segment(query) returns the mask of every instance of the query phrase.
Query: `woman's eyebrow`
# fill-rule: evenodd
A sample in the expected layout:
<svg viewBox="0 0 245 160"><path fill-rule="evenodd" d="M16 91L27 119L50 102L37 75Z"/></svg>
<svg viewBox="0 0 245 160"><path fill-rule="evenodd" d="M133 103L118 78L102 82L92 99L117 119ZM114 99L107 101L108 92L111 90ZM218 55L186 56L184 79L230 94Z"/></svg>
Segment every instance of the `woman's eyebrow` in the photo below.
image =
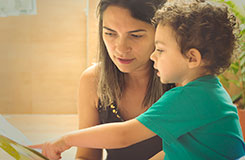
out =
<svg viewBox="0 0 245 160"><path fill-rule="evenodd" d="M139 29L131 31L127 32L129 33L133 33L140 32L146 32L146 30L144 29ZM112 29L105 26L103 26L103 28L112 32L116 32L116 31Z"/></svg>
<svg viewBox="0 0 245 160"><path fill-rule="evenodd" d="M148 32L144 29L139 29L137 30L130 31L127 33L131 33L142 32Z"/></svg>
<svg viewBox="0 0 245 160"><path fill-rule="evenodd" d="M113 32L117 32L115 31L114 30L107 27L103 26L103 28Z"/></svg>

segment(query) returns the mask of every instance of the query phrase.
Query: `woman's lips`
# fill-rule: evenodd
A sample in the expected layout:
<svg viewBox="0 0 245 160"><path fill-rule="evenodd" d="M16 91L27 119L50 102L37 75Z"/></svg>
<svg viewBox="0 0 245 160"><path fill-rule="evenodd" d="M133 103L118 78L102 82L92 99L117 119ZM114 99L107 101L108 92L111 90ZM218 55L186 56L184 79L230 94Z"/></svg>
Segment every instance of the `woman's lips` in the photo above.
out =
<svg viewBox="0 0 245 160"><path fill-rule="evenodd" d="M123 64L127 64L131 63L134 59L127 59L117 58L119 62Z"/></svg>

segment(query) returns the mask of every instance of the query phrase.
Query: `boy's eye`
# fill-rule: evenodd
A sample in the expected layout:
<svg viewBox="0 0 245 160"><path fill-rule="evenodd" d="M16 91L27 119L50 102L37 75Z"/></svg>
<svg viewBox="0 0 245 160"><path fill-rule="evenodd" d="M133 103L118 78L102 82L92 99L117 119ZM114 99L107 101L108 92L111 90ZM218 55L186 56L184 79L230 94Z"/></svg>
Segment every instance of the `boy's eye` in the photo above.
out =
<svg viewBox="0 0 245 160"><path fill-rule="evenodd" d="M135 38L140 38L144 36L142 35L141 35L131 34L131 36Z"/></svg>

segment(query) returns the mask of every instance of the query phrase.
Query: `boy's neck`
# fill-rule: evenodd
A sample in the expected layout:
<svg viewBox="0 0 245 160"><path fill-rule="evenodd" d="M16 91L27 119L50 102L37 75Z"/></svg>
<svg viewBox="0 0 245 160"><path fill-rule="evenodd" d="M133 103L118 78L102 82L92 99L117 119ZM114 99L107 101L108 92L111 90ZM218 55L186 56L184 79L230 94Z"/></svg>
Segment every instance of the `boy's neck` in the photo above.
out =
<svg viewBox="0 0 245 160"><path fill-rule="evenodd" d="M181 83L177 83L178 86L184 86L190 82L195 80L199 78L204 76L212 74L210 72L204 71L200 72L200 71L201 70L197 71L190 72L190 74L186 76L186 77Z"/></svg>

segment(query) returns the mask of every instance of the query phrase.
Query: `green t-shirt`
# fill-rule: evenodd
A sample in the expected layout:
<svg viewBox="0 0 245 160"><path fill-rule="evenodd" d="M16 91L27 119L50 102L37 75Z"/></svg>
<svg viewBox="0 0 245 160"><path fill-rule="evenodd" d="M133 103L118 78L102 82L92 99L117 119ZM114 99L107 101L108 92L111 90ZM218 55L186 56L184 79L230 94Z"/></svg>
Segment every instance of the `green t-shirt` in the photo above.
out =
<svg viewBox="0 0 245 160"><path fill-rule="evenodd" d="M193 81L182 87L177 87L172 89L167 92L151 107L144 113L136 118L136 119L163 139L163 149L165 153L165 157L164 160L178 160L182 159L187 160L195 160L204 159L202 160L234 159L242 157L245 153L245 145L242 136L241 128L238 117L236 106L234 106L229 95L222 86L217 77L208 75L210 76L205 76Z"/></svg>

